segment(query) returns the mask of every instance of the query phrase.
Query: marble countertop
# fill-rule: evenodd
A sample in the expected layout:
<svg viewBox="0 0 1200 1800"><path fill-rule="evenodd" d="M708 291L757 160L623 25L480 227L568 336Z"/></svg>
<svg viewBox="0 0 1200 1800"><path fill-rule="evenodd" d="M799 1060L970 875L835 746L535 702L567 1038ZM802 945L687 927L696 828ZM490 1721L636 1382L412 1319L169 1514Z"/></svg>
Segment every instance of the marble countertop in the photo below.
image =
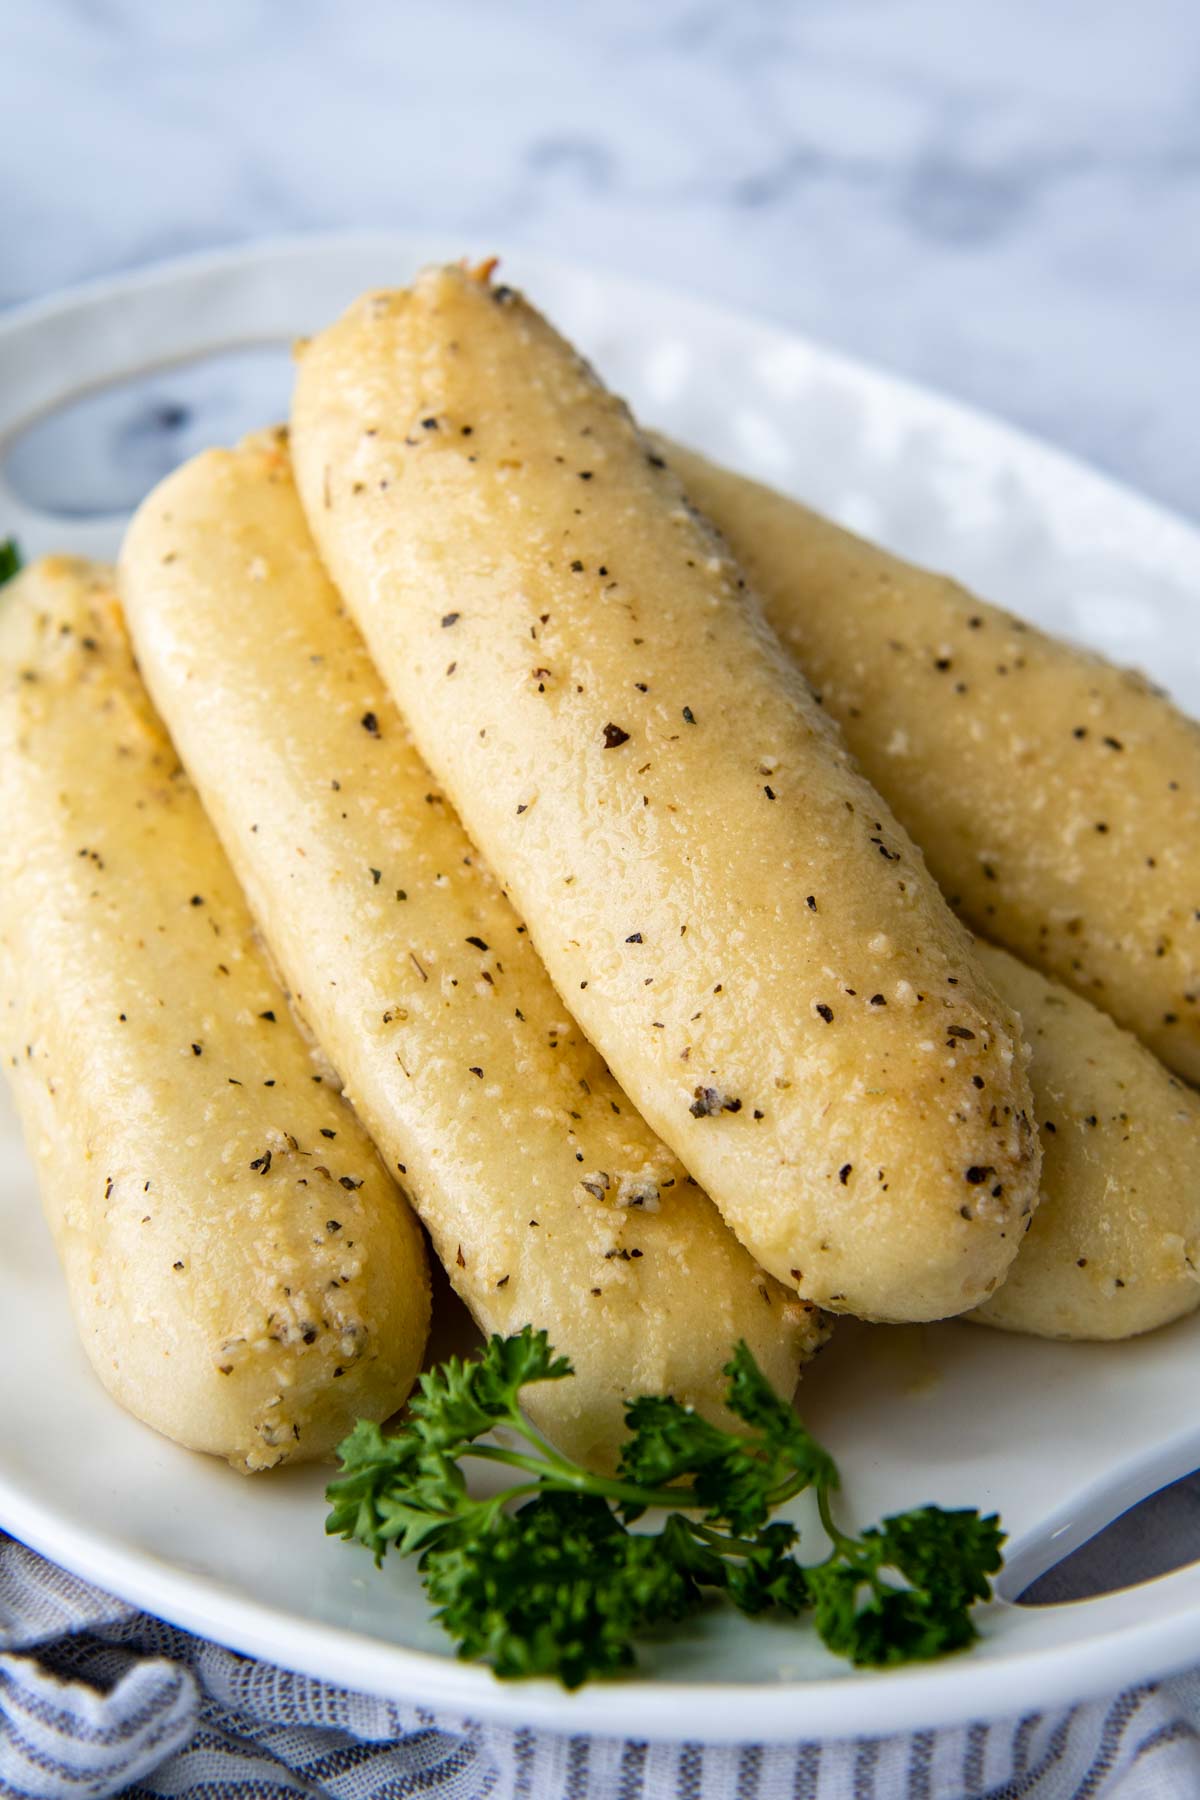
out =
<svg viewBox="0 0 1200 1800"><path fill-rule="evenodd" d="M82 279L193 249L285 232L386 225L447 233L478 253L519 244L674 282L757 311L1006 415L1192 515L1200 515L1196 418L1200 411L1200 8L1191 0L1051 0L670 0L574 5L542 0L359 1L212 0L183 9L136 0L17 0L0 10L5 102L0 112L0 307Z"/></svg>

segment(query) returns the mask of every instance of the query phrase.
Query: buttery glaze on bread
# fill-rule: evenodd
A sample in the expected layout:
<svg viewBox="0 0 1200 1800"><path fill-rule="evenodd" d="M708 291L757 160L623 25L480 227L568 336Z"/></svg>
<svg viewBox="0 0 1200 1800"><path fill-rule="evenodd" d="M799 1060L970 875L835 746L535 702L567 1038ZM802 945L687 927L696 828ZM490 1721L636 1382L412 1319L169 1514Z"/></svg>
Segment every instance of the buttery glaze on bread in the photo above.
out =
<svg viewBox="0 0 1200 1800"><path fill-rule="evenodd" d="M1044 1152L1038 1212L1001 1289L971 1317L1006 1329L1057 1338L1119 1340L1160 1326L1200 1306L1200 1099L1133 1036L1092 1003L981 939L976 950L995 989L1020 1018L1031 1053L1029 1075ZM897 780L897 810L927 798L930 786L962 771L948 760L959 739L962 695L940 683L918 704L915 686L875 686L864 687L864 656L892 665L905 646L885 641L903 601L920 617L921 602L939 595L944 604L978 604L948 584L899 563L799 505L670 445L662 446L754 572L771 623L790 647L819 673L824 697L880 783ZM925 759L913 778L911 740L902 755L897 737L882 750L902 706L906 733L920 729ZM932 840L947 856L963 854L962 817L951 828L929 823ZM1050 645L1055 660L1074 668L1076 682L1092 678L1094 660L1061 645ZM877 585L885 568L898 588L883 609ZM1044 712L1020 721L1029 736L1046 728ZM1015 628L992 608L977 608L979 618ZM1177 746L1191 725L1173 716ZM1158 699L1152 704L1165 720L1172 710Z"/></svg>
<svg viewBox="0 0 1200 1800"><path fill-rule="evenodd" d="M253 924L226 860L137 677L108 571L63 557L36 563L0 595L0 1041L84 1346L99 1378L125 1408L167 1436L250 1471L327 1454L359 1415L384 1418L404 1400L421 1362L430 1308L421 1233L352 1113L316 1067L256 943Z"/></svg>
<svg viewBox="0 0 1200 1800"><path fill-rule="evenodd" d="M997 989L1018 1012L1031 1053L1030 1076L1043 1145L1042 1196L1033 1224L1002 1288L972 1317L1006 1329L1059 1338L1120 1339L1156 1328L1200 1306L1200 1096L1167 1070L1138 1039L1088 1002L990 945L978 944L979 954Z"/></svg>
<svg viewBox="0 0 1200 1800"><path fill-rule="evenodd" d="M420 759L317 557L295 492L282 433L230 452L208 452L172 475L143 505L124 546L122 584L141 667L249 894L280 969L390 1165L409 1187L454 1286L486 1331L510 1332L532 1321L574 1362L576 1378L530 1391L531 1412L551 1437L587 1460L613 1465L624 1437L623 1400L639 1392L666 1392L719 1417L726 1361L744 1337L775 1387L787 1392L824 1331L817 1313L759 1270L673 1156L650 1132L564 1009L521 926Z"/></svg>
<svg viewBox="0 0 1200 1800"><path fill-rule="evenodd" d="M453 268L427 271L408 292L368 295L302 351L292 421L298 484L318 545L419 745L526 920L556 987L644 1115L715 1199L739 1238L774 1275L822 1305L881 1319L923 1319L965 1311L1000 1284L1037 1197L1038 1153L1016 1019L996 997L906 834L855 767L713 533L688 507L679 483L588 368L520 297Z"/></svg>
<svg viewBox="0 0 1200 1800"><path fill-rule="evenodd" d="M868 775L915 839L952 904L974 927L1113 1015L1186 1079L1200 1083L1200 728L1140 675L1038 631L944 578L907 564L787 498L672 445L662 447L694 500L716 524L754 581L772 625L797 658Z"/></svg>

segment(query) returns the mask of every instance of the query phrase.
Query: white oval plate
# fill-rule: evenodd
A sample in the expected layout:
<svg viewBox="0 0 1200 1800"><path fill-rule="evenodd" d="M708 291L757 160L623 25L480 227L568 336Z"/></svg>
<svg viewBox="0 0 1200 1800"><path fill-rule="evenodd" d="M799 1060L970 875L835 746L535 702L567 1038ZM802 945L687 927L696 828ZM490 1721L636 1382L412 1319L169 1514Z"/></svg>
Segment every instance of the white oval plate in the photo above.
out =
<svg viewBox="0 0 1200 1800"><path fill-rule="evenodd" d="M33 1180L10 1110L0 1109L0 1524L59 1561L150 1610L241 1650L348 1685L465 1714L576 1732L712 1741L784 1740L934 1725L1066 1702L1182 1666L1200 1656L1200 1565L1109 1596L1055 1607L1016 1607L1009 1598L1135 1501L1200 1464L1195 1374L1200 1317L1124 1346L1060 1346L953 1324L901 1331L845 1326L802 1390L805 1413L839 1459L859 1520L926 1501L999 1509L1012 1540L999 1600L983 1614L983 1642L965 1657L882 1675L852 1671L826 1654L804 1624L747 1623L716 1608L680 1636L648 1648L638 1676L568 1694L547 1683L500 1684L484 1669L455 1662L407 1563L374 1572L366 1555L322 1537L324 1472L298 1470L249 1480L169 1444L121 1413L99 1389L77 1345ZM1142 665L1200 712L1200 533L1072 461L995 422L767 325L640 284L520 255L504 268L580 343L644 418L801 496L910 555L946 568L1025 615ZM0 535L15 531L28 554L55 547L111 556L120 538L120 517L49 517L21 498L2 473L8 451L31 420L116 378L167 369L202 351L277 344L317 327L364 287L405 281L419 264L462 247L382 237L282 242L195 260L82 290L0 321ZM202 418L218 437L263 421L247 415L272 390L252 357L244 393L226 364ZM140 402L115 392L76 417L128 449ZM157 391L205 394L203 372L163 373Z"/></svg>

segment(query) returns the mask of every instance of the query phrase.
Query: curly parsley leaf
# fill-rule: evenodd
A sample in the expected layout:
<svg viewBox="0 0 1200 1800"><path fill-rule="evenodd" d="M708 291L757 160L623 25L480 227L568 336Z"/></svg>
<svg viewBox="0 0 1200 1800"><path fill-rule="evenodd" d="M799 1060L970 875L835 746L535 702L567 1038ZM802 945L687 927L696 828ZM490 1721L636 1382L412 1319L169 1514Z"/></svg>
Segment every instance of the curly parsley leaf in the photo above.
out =
<svg viewBox="0 0 1200 1800"><path fill-rule="evenodd" d="M643 1397L626 1404L627 1423L632 1435L621 1456L620 1472L634 1483L657 1487L689 1477L695 1502L710 1520L724 1520L737 1532L755 1532L765 1525L774 1508L806 1487L836 1487L839 1479L832 1460L807 1430L788 1402L772 1390L744 1343L739 1343L726 1370L729 1380L727 1407L751 1428L748 1434L735 1436L670 1398ZM623 1511L627 1521L638 1515L628 1503Z"/></svg>
<svg viewBox="0 0 1200 1800"><path fill-rule="evenodd" d="M23 559L16 541L9 537L0 541L0 586L2 586L18 574L23 566Z"/></svg>
<svg viewBox="0 0 1200 1800"><path fill-rule="evenodd" d="M863 1539L880 1545L882 1563L897 1569L916 1589L939 1589L943 1595L966 1606L990 1598L990 1576L1001 1568L1003 1536L997 1515L980 1516L973 1510L945 1511L930 1505L884 1519L880 1527L866 1530Z"/></svg>
<svg viewBox="0 0 1200 1800"><path fill-rule="evenodd" d="M623 1448L619 1463L620 1472L632 1482L655 1487L721 1462L728 1455L732 1437L691 1409L670 1397L641 1396L625 1403L626 1425L632 1436Z"/></svg>
<svg viewBox="0 0 1200 1800"><path fill-rule="evenodd" d="M727 1405L746 1430L729 1432L669 1397L644 1396L626 1404L629 1437L615 1477L597 1475L557 1453L522 1417L519 1397L529 1383L570 1377L570 1362L554 1354L545 1333L527 1328L507 1340L494 1335L477 1359L452 1359L422 1377L405 1425L391 1436L362 1421L340 1447L341 1476L330 1484L327 1530L364 1545L380 1560L389 1548L417 1556L426 1589L461 1656L488 1661L500 1676L553 1675L569 1686L632 1666L637 1636L693 1614L715 1590L745 1614L810 1612L825 1645L859 1665L886 1666L938 1656L973 1642L972 1606L989 1597L1003 1541L997 1518L927 1506L894 1516L854 1538L839 1530L830 1508L839 1480L834 1462L763 1376L745 1344L738 1344L728 1368ZM831 1549L821 1561L801 1563L796 1526L770 1517L775 1508L804 1490L813 1490ZM512 1469L514 1484L482 1499L471 1496L461 1464L468 1456ZM666 1514L658 1531L631 1532L630 1522L659 1508Z"/></svg>
<svg viewBox="0 0 1200 1800"><path fill-rule="evenodd" d="M560 1380L574 1373L566 1357L556 1357L544 1332L527 1327L508 1339L492 1336L479 1358L466 1360L455 1357L420 1377L417 1395L410 1404L413 1431L425 1447L454 1449L502 1422L519 1423L519 1393L524 1386L544 1380Z"/></svg>
<svg viewBox="0 0 1200 1800"><path fill-rule="evenodd" d="M777 1461L803 1478L804 1485L836 1488L840 1482L834 1461L806 1428L789 1403L770 1386L744 1342L739 1342L726 1372L730 1380L727 1401L729 1409L760 1435L763 1443L774 1455Z"/></svg>
<svg viewBox="0 0 1200 1800"><path fill-rule="evenodd" d="M606 1502L597 1496L554 1492L542 1494L512 1513L501 1513L483 1538L428 1551L422 1565L426 1588L462 1657L489 1661L500 1676L556 1675L567 1687L576 1687L591 1675L613 1673L634 1663L633 1637L656 1623L681 1619L696 1606L697 1585L659 1537L634 1535L624 1529Z"/></svg>

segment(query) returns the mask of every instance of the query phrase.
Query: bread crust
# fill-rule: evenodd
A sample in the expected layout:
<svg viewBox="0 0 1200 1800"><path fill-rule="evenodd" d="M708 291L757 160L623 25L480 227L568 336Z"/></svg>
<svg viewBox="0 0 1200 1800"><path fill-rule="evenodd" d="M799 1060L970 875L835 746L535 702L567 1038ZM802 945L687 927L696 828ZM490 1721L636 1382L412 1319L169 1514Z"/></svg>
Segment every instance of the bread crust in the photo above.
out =
<svg viewBox="0 0 1200 1800"><path fill-rule="evenodd" d="M713 1197L742 1241L778 1279L823 1306L881 1319L924 1319L966 1311L1000 1284L1036 1199L1038 1156L1019 1034L903 830L864 779L761 615L737 568L615 398L521 298L454 269L428 270L408 292L368 295L302 351L292 421L298 484L317 543L422 751L522 912L557 989L643 1114Z"/></svg>
<svg viewBox="0 0 1200 1800"><path fill-rule="evenodd" d="M662 450L753 577L773 627L807 672L865 771L920 846L949 901L974 928L1111 1014L1184 1078L1200 1084L1200 727L1141 675L1052 636L982 600L943 576L912 566L791 500L673 445Z"/></svg>
<svg viewBox="0 0 1200 1800"><path fill-rule="evenodd" d="M170 1438L251 1471L328 1454L360 1414L382 1419L402 1404L420 1365L430 1311L422 1234L353 1114L311 1056L263 955L241 892L137 675L108 570L66 558L47 558L24 572L0 597L0 1038L82 1343L99 1378L123 1407Z"/></svg>
<svg viewBox="0 0 1200 1800"><path fill-rule="evenodd" d="M534 1323L574 1362L576 1378L529 1392L530 1413L553 1439L587 1461L612 1466L624 1441L624 1399L663 1391L718 1417L732 1346L744 1337L774 1384L787 1393L825 1330L818 1314L759 1270L670 1152L653 1136L560 1002L522 926L421 760L316 555L290 474L285 442L279 434L201 456L170 477L144 504L125 543L121 578L141 666L248 893L280 969L393 1171L411 1194L453 1285L484 1330L506 1333Z"/></svg>

